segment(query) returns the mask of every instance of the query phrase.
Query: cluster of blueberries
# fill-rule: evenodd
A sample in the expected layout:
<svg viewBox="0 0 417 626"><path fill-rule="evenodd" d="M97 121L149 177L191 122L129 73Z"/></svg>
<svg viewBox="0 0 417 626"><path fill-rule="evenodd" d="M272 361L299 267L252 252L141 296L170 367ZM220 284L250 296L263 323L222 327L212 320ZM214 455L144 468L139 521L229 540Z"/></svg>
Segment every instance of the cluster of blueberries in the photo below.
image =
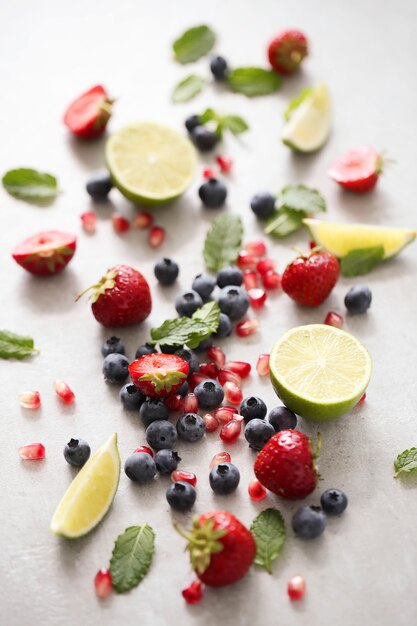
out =
<svg viewBox="0 0 417 626"><path fill-rule="evenodd" d="M320 536L325 530L328 515L333 516L342 514L345 510L348 504L348 499L346 495L342 490L335 488L331 488L323 492L320 499L321 507L304 505L299 508L294 514L292 518L292 527L296 535L303 539L314 539Z"/></svg>

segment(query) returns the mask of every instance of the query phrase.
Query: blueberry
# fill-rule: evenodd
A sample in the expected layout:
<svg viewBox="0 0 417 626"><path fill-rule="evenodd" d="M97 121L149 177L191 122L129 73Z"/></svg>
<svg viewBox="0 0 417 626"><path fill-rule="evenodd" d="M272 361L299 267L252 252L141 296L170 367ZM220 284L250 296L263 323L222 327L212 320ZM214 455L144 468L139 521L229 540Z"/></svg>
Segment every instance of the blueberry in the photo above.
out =
<svg viewBox="0 0 417 626"><path fill-rule="evenodd" d="M206 338L208 339L203 339L205 340L201 341L200 344L194 349L198 352L205 351L213 345L213 341L212 341L211 337Z"/></svg>
<svg viewBox="0 0 417 626"><path fill-rule="evenodd" d="M221 463L213 467L210 472L209 477L210 486L215 493L225 495L229 494L236 490L240 481L240 473L238 469L234 464L225 462L226 463Z"/></svg>
<svg viewBox="0 0 417 626"><path fill-rule="evenodd" d="M185 121L185 126L187 130L187 131L191 133L197 126L201 126L201 121L199 116L197 115L192 115L188 117L187 117Z"/></svg>
<svg viewBox="0 0 417 626"><path fill-rule="evenodd" d="M276 432L283 430L291 429L295 429L297 424L297 417L294 413L284 406L279 406L272 409L269 413L268 418L268 422L272 425Z"/></svg>
<svg viewBox="0 0 417 626"><path fill-rule="evenodd" d="M217 408L222 402L224 398L224 392L218 381L213 379L208 379L201 382L195 387L194 392L198 400L200 408L209 409Z"/></svg>
<svg viewBox="0 0 417 626"><path fill-rule="evenodd" d="M87 182L86 187L87 192L91 197L95 201L102 201L106 200L109 193L113 186L111 179L107 170L100 170L92 173L89 178Z"/></svg>
<svg viewBox="0 0 417 626"><path fill-rule="evenodd" d="M103 364L102 371L104 375L106 382L113 383L121 383L125 382L126 378L128 377L129 371L128 372L129 361L124 355L116 353L112 353L105 357Z"/></svg>
<svg viewBox="0 0 417 626"><path fill-rule="evenodd" d="M185 441L189 442L193 442L197 441L202 438L205 432L205 425L203 420L198 414L192 413L186 413L179 418L176 425L177 431L179 438Z"/></svg>
<svg viewBox="0 0 417 626"><path fill-rule="evenodd" d="M144 402L143 402L140 408L139 414L146 428L153 422L157 420L167 420L169 416L169 411L162 399L154 398L149 398Z"/></svg>
<svg viewBox="0 0 417 626"><path fill-rule="evenodd" d="M236 266L233 265L222 268L218 273L217 276L217 285L221 288L231 285L237 286L241 286L243 282L243 275L241 270Z"/></svg>
<svg viewBox="0 0 417 626"><path fill-rule="evenodd" d="M167 420L158 420L153 422L147 427L145 435L149 446L155 450L168 449L172 449L177 441L177 432L175 426Z"/></svg>
<svg viewBox="0 0 417 626"><path fill-rule="evenodd" d="M368 286L362 285L356 285L351 287L345 296L344 303L349 312L353 314L362 314L367 311L371 304L372 298L372 293Z"/></svg>
<svg viewBox="0 0 417 626"><path fill-rule="evenodd" d="M187 381L186 379L178 390L177 393L178 394L183 397L184 397L188 394L189 390L189 386Z"/></svg>
<svg viewBox="0 0 417 626"><path fill-rule="evenodd" d="M168 354L174 354L179 348L178 346L166 345L159 344L159 346L161 353Z"/></svg>
<svg viewBox="0 0 417 626"><path fill-rule="evenodd" d="M140 345L137 349L135 355L135 359L139 358L144 355L156 353L156 350L154 346L150 344L146 343L147 344Z"/></svg>
<svg viewBox="0 0 417 626"><path fill-rule="evenodd" d="M296 535L303 539L312 539L316 538L322 534L326 526L326 515L320 507L314 506L309 506L303 505L294 514L292 518L292 527Z"/></svg>
<svg viewBox="0 0 417 626"><path fill-rule="evenodd" d="M263 419L255 418L247 423L244 433L246 439L253 450L261 450L263 447L275 433L273 426Z"/></svg>
<svg viewBox="0 0 417 626"><path fill-rule="evenodd" d="M252 199L250 205L253 212L258 218L262 219L266 219L274 213L276 200L275 196L268 192L260 192L255 195Z"/></svg>
<svg viewBox="0 0 417 626"><path fill-rule="evenodd" d="M66 461L71 465L75 467L82 467L90 457L91 450L89 444L85 440L81 439L75 439L71 438L64 448L63 453Z"/></svg>
<svg viewBox="0 0 417 626"><path fill-rule="evenodd" d="M321 495L320 502L323 509L326 514L331 515L339 515L344 512L348 504L348 499L346 495L342 490L336 488L332 488L327 490Z"/></svg>
<svg viewBox="0 0 417 626"><path fill-rule="evenodd" d="M157 469L160 474L166 475L170 474L177 469L178 465L181 460L177 452L169 449L163 449L156 452L154 459Z"/></svg>
<svg viewBox="0 0 417 626"><path fill-rule="evenodd" d="M139 390L134 384L128 383L121 388L119 395L121 401L125 409L130 410L139 410L146 398Z"/></svg>
<svg viewBox="0 0 417 626"><path fill-rule="evenodd" d="M121 354L125 354L125 347L123 343L120 338L113 336L108 339L106 339L102 346L101 351L104 358L110 354L116 353Z"/></svg>
<svg viewBox="0 0 417 626"><path fill-rule="evenodd" d="M212 276L205 274L198 274L194 279L192 285L192 289L199 294L203 301L207 301L212 293L216 285L216 280Z"/></svg>
<svg viewBox="0 0 417 626"><path fill-rule="evenodd" d="M192 508L196 500L196 489L190 484L183 481L178 481L169 486L166 492L166 497L169 504L174 510L182 511L186 511Z"/></svg>
<svg viewBox="0 0 417 626"><path fill-rule="evenodd" d="M213 335L213 337L221 339L230 335L232 331L232 324L230 319L225 313L220 313L219 321L219 325L217 331Z"/></svg>
<svg viewBox="0 0 417 626"><path fill-rule="evenodd" d="M177 296L175 300L175 307L177 312L180 316L184 316L191 317L197 309L203 305L203 301L198 293L192 290L181 293Z"/></svg>
<svg viewBox="0 0 417 626"><path fill-rule="evenodd" d="M227 189L224 183L215 178L211 178L206 182L201 185L198 191L200 199L204 205L209 208L216 208L221 207L224 203L226 199L227 195Z"/></svg>
<svg viewBox="0 0 417 626"><path fill-rule="evenodd" d="M193 350L186 348L180 348L182 349L176 350L175 355L176 355L188 362L189 368L189 373L192 373L198 370L199 366L199 361L197 356Z"/></svg>
<svg viewBox="0 0 417 626"><path fill-rule="evenodd" d="M215 79L219 81L224 80L226 77L228 69L228 65L226 61L222 56L216 56L211 59L210 65L210 69Z"/></svg>
<svg viewBox="0 0 417 626"><path fill-rule="evenodd" d="M215 147L218 142L218 137L216 133L202 125L196 125L191 132L191 136L197 148L202 152L206 152L211 150Z"/></svg>
<svg viewBox="0 0 417 626"><path fill-rule="evenodd" d="M129 479L141 484L149 482L153 479L156 474L157 468L154 460L149 453L142 452L133 452L126 460L124 466L124 470Z"/></svg>
<svg viewBox="0 0 417 626"><path fill-rule="evenodd" d="M241 404L239 410L240 415L242 415L246 423L255 418L260 419L264 419L266 415L267 411L267 406L261 398L255 396L251 396L244 399Z"/></svg>
<svg viewBox="0 0 417 626"><path fill-rule="evenodd" d="M246 290L238 286L227 286L222 289L218 298L218 303L222 313L226 313L233 322L243 317L246 313L249 307L249 299Z"/></svg>
<svg viewBox="0 0 417 626"><path fill-rule="evenodd" d="M168 258L163 258L155 264L154 269L154 273L159 283L164 286L169 286L175 283L179 273L179 269L178 264L174 261Z"/></svg>

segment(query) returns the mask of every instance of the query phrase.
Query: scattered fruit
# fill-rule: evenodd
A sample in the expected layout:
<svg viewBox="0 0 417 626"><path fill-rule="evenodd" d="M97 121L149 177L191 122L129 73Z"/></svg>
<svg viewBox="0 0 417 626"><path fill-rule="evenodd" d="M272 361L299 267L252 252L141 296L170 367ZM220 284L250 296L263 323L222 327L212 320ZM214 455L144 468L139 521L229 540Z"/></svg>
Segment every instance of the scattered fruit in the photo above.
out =
<svg viewBox="0 0 417 626"><path fill-rule="evenodd" d="M149 212L142 210L138 210L135 214L131 223L131 228L138 230L144 230L151 227L154 218Z"/></svg>
<svg viewBox="0 0 417 626"><path fill-rule="evenodd" d="M258 357L257 361L256 368L258 375L262 377L270 375L269 374L269 365L270 355L268 354L260 354Z"/></svg>
<svg viewBox="0 0 417 626"><path fill-rule="evenodd" d="M233 382L228 381L223 385L225 399L232 404L238 405L242 402L243 396L241 389Z"/></svg>
<svg viewBox="0 0 417 626"><path fill-rule="evenodd" d="M359 193L365 193L371 191L375 186L383 169L384 163L383 157L374 149L368 146L363 146L349 150L333 162L329 170L329 176L345 189Z"/></svg>
<svg viewBox="0 0 417 626"><path fill-rule="evenodd" d="M148 241L149 245L153 248L157 248L161 246L165 240L166 234L165 229L162 227L156 225L151 227L148 233Z"/></svg>
<svg viewBox="0 0 417 626"><path fill-rule="evenodd" d="M28 272L37 275L48 276L53 275L63 270L71 260L74 255L76 248L76 237L71 234L55 230L43 231L24 240L12 249L12 256L15 261Z"/></svg>
<svg viewBox="0 0 417 626"><path fill-rule="evenodd" d="M90 457L91 451L89 444L84 440L79 438L75 439L71 438L64 448L63 452L65 460L71 465L75 467L83 467Z"/></svg>
<svg viewBox="0 0 417 626"><path fill-rule="evenodd" d="M298 303L305 306L314 307L320 305L329 295L338 280L339 274L339 264L335 256L328 252L323 250L311 250L308 255L300 255L291 263L286 268L281 278L281 284L284 291L294 300Z"/></svg>
<svg viewBox="0 0 417 626"><path fill-rule="evenodd" d="M39 443L32 443L19 448L19 454L22 460L40 460L45 458L45 448L43 444Z"/></svg>
<svg viewBox="0 0 417 626"><path fill-rule="evenodd" d="M332 311L327 314L325 318L324 323L325 324L336 327L337 328L342 328L343 324L343 317L337 313Z"/></svg>
<svg viewBox="0 0 417 626"><path fill-rule="evenodd" d="M281 277L277 272L273 271L268 271L262 275L262 283L265 289L270 290L279 288L281 285Z"/></svg>
<svg viewBox="0 0 417 626"><path fill-rule="evenodd" d="M219 425L219 421L213 415L209 413L205 413L202 417L203 420L205 425L206 432L214 432L218 429Z"/></svg>
<svg viewBox="0 0 417 626"><path fill-rule="evenodd" d="M152 450L149 447L142 445L140 446L133 451L136 452L142 452L148 454L153 458L154 458L154 454Z"/></svg>
<svg viewBox="0 0 417 626"><path fill-rule="evenodd" d="M204 421L200 415L192 413L187 413L179 418L176 425L178 436L182 441L193 442L200 440L204 435L206 430Z"/></svg>
<svg viewBox="0 0 417 626"><path fill-rule="evenodd" d="M228 66L227 62L223 57L219 56L214 56L210 62L210 69L213 76L217 81L222 81L226 78L228 71Z"/></svg>
<svg viewBox="0 0 417 626"><path fill-rule="evenodd" d="M247 319L240 322L236 325L236 334L241 337L246 337L251 335L255 333L259 328L259 324L258 320L254 319Z"/></svg>
<svg viewBox="0 0 417 626"><path fill-rule="evenodd" d="M128 219L127 219L122 215L118 213L113 213L112 216L112 224L113 228L116 233L121 234L127 232L130 228L130 223Z"/></svg>
<svg viewBox="0 0 417 626"><path fill-rule="evenodd" d="M211 469L209 476L210 487L215 493L223 495L228 495L237 489L240 481L240 473L237 467L233 464L229 462L224 462L216 465Z"/></svg>
<svg viewBox="0 0 417 626"><path fill-rule="evenodd" d="M258 258L252 254L244 250L241 250L235 263L243 270L248 269L255 269L258 262Z"/></svg>
<svg viewBox="0 0 417 626"><path fill-rule="evenodd" d="M222 424L226 424L235 418L236 412L236 407L226 406L221 406L214 411L214 416L216 420Z"/></svg>
<svg viewBox="0 0 417 626"><path fill-rule="evenodd" d="M199 124L191 130L191 138L199 151L204 152L212 151L219 141L218 136L216 132L207 128L204 126Z"/></svg>
<svg viewBox="0 0 417 626"><path fill-rule="evenodd" d="M258 309L263 307L267 299L267 295L263 289L257 288L253 288L248 290L248 295L250 304L252 308Z"/></svg>
<svg viewBox="0 0 417 626"><path fill-rule="evenodd" d="M295 429L297 425L297 416L285 406L279 406L274 408L269 412L268 417L268 421L274 428L276 432L283 430Z"/></svg>
<svg viewBox="0 0 417 626"><path fill-rule="evenodd" d="M213 456L209 466L210 470L214 467L220 463L230 463L231 461L231 457L229 453L224 451L217 453Z"/></svg>
<svg viewBox="0 0 417 626"><path fill-rule="evenodd" d="M347 507L348 503L348 499L346 495L342 490L336 488L332 488L326 490L321 496L320 501L322 508L327 515L339 515L343 513Z"/></svg>
<svg viewBox="0 0 417 626"><path fill-rule="evenodd" d="M193 485L188 482L182 481L178 481L173 483L167 488L166 497L169 505L175 510L183 512L191 509L196 501L196 491Z"/></svg>
<svg viewBox="0 0 417 626"><path fill-rule="evenodd" d="M199 407L199 403L197 397L194 393L189 393L185 396L184 401L184 409L185 413L195 413L198 411Z"/></svg>
<svg viewBox="0 0 417 626"><path fill-rule="evenodd" d="M140 392L138 388L133 384L128 383L121 388L119 394L120 399L125 409L130 410L139 410L144 402L145 402L146 396Z"/></svg>
<svg viewBox="0 0 417 626"><path fill-rule="evenodd" d="M233 165L233 162L231 158L223 155L217 155L216 157L216 161L220 168L221 172L225 174L230 173L231 170Z"/></svg>
<svg viewBox="0 0 417 626"><path fill-rule="evenodd" d="M246 423L255 418L260 419L264 419L266 415L267 411L267 407L265 403L261 398L255 396L251 396L244 399L241 404L239 411L243 418Z"/></svg>
<svg viewBox="0 0 417 626"><path fill-rule="evenodd" d="M181 460L177 452L169 449L164 449L157 451L154 458L157 471L163 475L167 475L171 474L177 469L178 465Z"/></svg>
<svg viewBox="0 0 417 626"><path fill-rule="evenodd" d="M147 398L140 407L139 414L146 428L153 422L157 420L167 420L169 416L169 412L168 408L162 399L158 398Z"/></svg>
<svg viewBox="0 0 417 626"><path fill-rule="evenodd" d="M237 266L233 265L231 265L221 268L217 274L217 285L221 288L231 286L241 286L243 281L243 275L241 270Z"/></svg>
<svg viewBox="0 0 417 626"><path fill-rule="evenodd" d="M208 379L195 386L194 393L197 398L200 407L206 409L211 409L219 407L225 396L226 388L224 391L218 381L214 379Z"/></svg>
<svg viewBox="0 0 417 626"><path fill-rule="evenodd" d="M258 218L262 219L266 219L272 216L275 210L276 197L272 194L268 192L258 192L252 199L250 205L253 212Z"/></svg>
<svg viewBox="0 0 417 626"><path fill-rule="evenodd" d="M249 298L245 289L241 287L231 285L233 286L226 286L221 289L218 299L218 304L222 313L225 313L233 321L238 320L244 316L249 307Z"/></svg>
<svg viewBox="0 0 417 626"><path fill-rule="evenodd" d="M144 484L151 481L155 477L157 470L154 458L146 452L134 452L127 457L124 466L125 473L129 479L140 484Z"/></svg>
<svg viewBox="0 0 417 626"><path fill-rule="evenodd" d="M218 376L219 383L223 386L224 386L226 382L231 382L237 386L237 387L241 387L242 382L241 378L239 374L230 370L224 368L219 371Z"/></svg>
<svg viewBox="0 0 417 626"><path fill-rule="evenodd" d="M217 208L223 206L226 200L227 194L227 189L223 182L215 178L211 178L206 182L201 185L198 191L199 196L204 206L210 208Z"/></svg>
<svg viewBox="0 0 417 626"><path fill-rule="evenodd" d="M96 232L97 219L97 215L92 211L86 211L81 214L80 217L84 231L90 234L92 234Z"/></svg>
<svg viewBox="0 0 417 626"><path fill-rule="evenodd" d="M109 98L106 89L100 85L96 85L75 99L69 106L64 115L64 123L75 136L84 139L95 139L101 136L105 130L112 113L112 105L113 101Z"/></svg>
<svg viewBox="0 0 417 626"><path fill-rule="evenodd" d="M102 371L106 382L113 384L120 384L125 382L129 374L129 361L123 354L113 353L105 357L103 362Z"/></svg>
<svg viewBox="0 0 417 626"><path fill-rule="evenodd" d="M125 354L125 347L121 339L115 336L111 336L111 337L105 340L102 346L101 351L103 358L113 353Z"/></svg>
<svg viewBox="0 0 417 626"><path fill-rule="evenodd" d="M290 579L287 588L288 595L291 600L297 600L302 599L305 593L306 588L305 579L301 576L295 576Z"/></svg>
<svg viewBox="0 0 417 626"><path fill-rule="evenodd" d="M258 274L253 270L251 270L247 269L249 270L244 270L243 275L243 284L246 290L248 291L252 289L256 289L258 286Z"/></svg>
<svg viewBox="0 0 417 626"><path fill-rule="evenodd" d="M289 29L281 32L270 42L268 49L268 58L271 65L275 71L281 74L290 74L297 70L302 61L308 55L308 43L306 37L301 31L294 29Z"/></svg>
<svg viewBox="0 0 417 626"><path fill-rule="evenodd" d="M249 363L241 361L228 361L226 365L226 369L236 374L241 378L246 379L250 374L251 370L251 366Z"/></svg>
<svg viewBox="0 0 417 626"><path fill-rule="evenodd" d="M331 126L331 106L329 93L327 87L324 83L319 83L318 85L305 91L299 96L291 102L286 115L286 122L281 136L283 143L287 145L294 150L305 153L309 153L319 150L326 142L330 134Z"/></svg>
<svg viewBox="0 0 417 626"><path fill-rule="evenodd" d="M154 421L147 427L145 435L147 442L151 448L157 451L163 449L172 449L175 445L177 441L177 431L174 425L168 421L159 419Z"/></svg>
<svg viewBox="0 0 417 626"><path fill-rule="evenodd" d="M208 167L207 167L203 169L202 174L203 178L207 179L216 178L217 178L217 172L215 169Z"/></svg>
<svg viewBox="0 0 417 626"><path fill-rule="evenodd" d="M242 427L242 421L233 419L227 423L223 425L220 431L220 438L224 443L231 444L235 443L239 437L241 433Z"/></svg>
<svg viewBox="0 0 417 626"><path fill-rule="evenodd" d="M129 366L129 371L132 381L145 396L154 397L166 397L172 394L176 394L186 378L189 372L189 367L188 362L176 355L155 353L142 356L134 361Z"/></svg>
<svg viewBox="0 0 417 626"><path fill-rule="evenodd" d="M194 473L182 470L176 470L172 472L171 477L172 482L186 482L190 484L194 487L196 486L197 482L197 477Z"/></svg>
<svg viewBox="0 0 417 626"><path fill-rule="evenodd" d="M26 409L36 409L40 407L41 403L41 397L39 391L29 391L27 392L23 392L19 394L19 402L22 407Z"/></svg>
<svg viewBox="0 0 417 626"><path fill-rule="evenodd" d="M179 274L179 269L178 264L174 261L168 258L163 258L155 264L154 269L154 273L159 283L164 286L169 286L174 284Z"/></svg>
<svg viewBox="0 0 417 626"><path fill-rule="evenodd" d="M112 584L112 577L110 571L107 569L102 569L97 572L94 581L95 591L97 596L102 599L107 598L111 594L113 589Z"/></svg>
<svg viewBox="0 0 417 626"><path fill-rule="evenodd" d="M210 297L216 285L216 279L210 275L204 274L198 274L194 279L192 283L192 290L199 294L203 301L207 301Z"/></svg>
<svg viewBox="0 0 417 626"><path fill-rule="evenodd" d="M175 308L177 312L180 316L185 316L190 317L203 305L203 301L198 293L192 290L179 293L175 299Z"/></svg>
<svg viewBox="0 0 417 626"><path fill-rule="evenodd" d="M273 435L275 435L275 430L271 424L263 419L255 418L247 423L244 433L245 437L251 448L258 451L262 449Z"/></svg>
<svg viewBox="0 0 417 626"><path fill-rule="evenodd" d="M326 525L326 515L320 507L314 506L301 506L294 514L292 518L292 527L296 535L301 538L309 540L317 538L324 532Z"/></svg>
<svg viewBox="0 0 417 626"><path fill-rule="evenodd" d="M364 314L369 308L371 304L372 300L372 293L370 289L365 285L356 285L351 287L345 296L344 303L348 311L352 314Z"/></svg>
<svg viewBox="0 0 417 626"><path fill-rule="evenodd" d="M54 389L56 393L62 401L66 404L72 404L75 400L75 394L68 385L68 384L61 380L56 380L53 384Z"/></svg>
<svg viewBox="0 0 417 626"><path fill-rule="evenodd" d="M181 592L183 597L188 604L195 604L199 603L202 599L204 594L202 582L198 580L192 582L188 587Z"/></svg>
<svg viewBox="0 0 417 626"><path fill-rule="evenodd" d="M260 482L256 477L249 484L248 489L248 493L251 499L255 501L261 501L267 496L267 492L264 486Z"/></svg>
<svg viewBox="0 0 417 626"><path fill-rule="evenodd" d="M244 250L253 255L263 257L267 253L267 249L266 245L263 241L259 240L255 240L257 241L253 241L247 242L244 246Z"/></svg>
<svg viewBox="0 0 417 626"><path fill-rule="evenodd" d="M86 191L94 201L101 202L106 200L113 186L112 181L107 170L99 170L92 173L89 177L86 184Z"/></svg>
<svg viewBox="0 0 417 626"><path fill-rule="evenodd" d="M266 274L267 272L275 270L276 264L272 259L266 258L264 258L259 260L256 266L256 268L257 272L261 274L262 276Z"/></svg>

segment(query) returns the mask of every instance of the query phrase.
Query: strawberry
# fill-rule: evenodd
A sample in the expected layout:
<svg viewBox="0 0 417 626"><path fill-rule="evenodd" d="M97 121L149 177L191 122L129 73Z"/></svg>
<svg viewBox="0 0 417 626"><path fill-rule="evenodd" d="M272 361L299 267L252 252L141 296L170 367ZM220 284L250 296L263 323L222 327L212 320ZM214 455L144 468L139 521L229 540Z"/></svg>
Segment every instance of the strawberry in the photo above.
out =
<svg viewBox="0 0 417 626"><path fill-rule="evenodd" d="M50 230L52 231L43 231L24 240L13 249L12 256L16 262L29 272L33 274L42 275L46 276L55 274L63 270L71 260L76 250L76 236L65 232Z"/></svg>
<svg viewBox="0 0 417 626"><path fill-rule="evenodd" d="M164 354L156 353L144 355L132 362L129 366L129 371L132 381L143 394L150 397L167 397L176 393L186 379L189 372L189 366L187 361L174 354Z"/></svg>
<svg viewBox="0 0 417 626"><path fill-rule="evenodd" d="M139 323L146 319L151 311L152 305L151 295L148 283L141 273L132 267L125 265L116 265L110 269L97 283L87 288L78 296L77 300L88 291L91 290L92 312L97 321L106 327L123 326Z"/></svg>
<svg viewBox="0 0 417 626"><path fill-rule="evenodd" d="M185 533L177 528L178 532L189 541L186 548L189 552L191 564L199 579L208 586L217 587L231 584L242 578L248 571L254 560L256 552L256 543L252 534L237 518L227 511L212 511L201 515L194 520L193 527L189 533Z"/></svg>
<svg viewBox="0 0 417 626"><path fill-rule="evenodd" d="M106 89L100 85L96 85L78 97L70 104L65 113L63 120L65 124L75 136L84 139L94 139L100 137L104 132L112 113L112 105L113 101L109 98Z"/></svg>
<svg viewBox="0 0 417 626"><path fill-rule="evenodd" d="M275 71L285 75L293 73L298 67L304 58L308 53L308 41L303 33L294 29L289 29L281 32L270 42L268 49L268 58L271 65Z"/></svg>
<svg viewBox="0 0 417 626"><path fill-rule="evenodd" d="M319 435L317 449L314 453L311 442L306 435L296 430L282 430L275 434L262 449L258 455L254 465L255 474L258 479L267 489L284 498L289 499L304 498L315 489L317 480L317 473L314 460L319 454L321 440Z"/></svg>
<svg viewBox="0 0 417 626"><path fill-rule="evenodd" d="M307 256L302 255L298 257L291 263L286 268L281 278L282 289L296 302L305 306L314 307L320 305L329 295L337 281L339 274L339 264L337 258L329 252L315 247Z"/></svg>
<svg viewBox="0 0 417 626"><path fill-rule="evenodd" d="M381 155L371 147L358 147L348 151L334 161L329 170L329 176L344 188L357 193L365 193L370 191L374 188L383 169L384 161Z"/></svg>

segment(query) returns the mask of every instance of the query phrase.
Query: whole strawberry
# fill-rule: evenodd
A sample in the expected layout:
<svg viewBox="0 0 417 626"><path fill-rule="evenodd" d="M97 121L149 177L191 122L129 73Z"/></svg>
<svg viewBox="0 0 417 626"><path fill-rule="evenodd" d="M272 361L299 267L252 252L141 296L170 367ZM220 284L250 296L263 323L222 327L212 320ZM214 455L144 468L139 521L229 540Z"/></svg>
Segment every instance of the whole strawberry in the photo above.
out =
<svg viewBox="0 0 417 626"><path fill-rule="evenodd" d="M53 275L63 270L71 260L76 250L76 238L74 235L60 231L51 230L49 231L43 231L24 240L13 249L12 254L13 259L21 266L30 273L38 275L47 276Z"/></svg>
<svg viewBox="0 0 417 626"><path fill-rule="evenodd" d="M132 267L125 265L117 265L112 268L95 284L87 288L78 296L77 300L91 289L92 312L97 321L106 327L123 326L139 323L146 319L151 311L152 305L151 295L148 283L141 273Z"/></svg>
<svg viewBox="0 0 417 626"><path fill-rule="evenodd" d="M349 150L334 161L329 170L329 176L344 188L357 193L366 193L372 190L375 186L383 169L384 163L384 159L376 150L371 147L364 146Z"/></svg>
<svg viewBox="0 0 417 626"><path fill-rule="evenodd" d="M189 363L175 354L162 354L156 353L144 355L132 362L129 366L129 371L132 381L139 390L145 395L151 397L166 397L177 392L187 377L189 372Z"/></svg>
<svg viewBox="0 0 417 626"><path fill-rule="evenodd" d="M69 106L64 115L64 123L75 136L84 139L95 139L101 136L105 130L112 113L112 101L108 96L106 89L101 85L96 85L75 99Z"/></svg>
<svg viewBox="0 0 417 626"><path fill-rule="evenodd" d="M308 42L304 34L298 30L292 29L281 31L271 42L268 48L268 58L271 65L275 71L285 75L293 73L297 69L304 58L308 53Z"/></svg>
<svg viewBox="0 0 417 626"><path fill-rule="evenodd" d="M310 439L304 434L295 430L282 430L275 434L262 449L258 455L254 465L254 471L257 478L267 489L280 496L287 499L294 499L303 498L310 494L316 487L317 475L314 458L318 456L320 445L320 436L318 440L317 452L313 451Z"/></svg>
<svg viewBox="0 0 417 626"><path fill-rule="evenodd" d="M231 513L224 511L213 511L203 514L194 520L193 527L189 533L184 533L179 530L180 534L189 541L186 548L189 552L191 564L200 580L208 586L217 587L228 585L237 581L247 573L254 560L256 552L256 542L251 532Z"/></svg>
<svg viewBox="0 0 417 626"><path fill-rule="evenodd" d="M334 255L327 251L316 248L313 248L309 254L300 256L287 266L281 278L282 289L294 300L298 303L305 306L314 307L320 305L329 295L336 283L339 276L339 264L337 259Z"/></svg>

